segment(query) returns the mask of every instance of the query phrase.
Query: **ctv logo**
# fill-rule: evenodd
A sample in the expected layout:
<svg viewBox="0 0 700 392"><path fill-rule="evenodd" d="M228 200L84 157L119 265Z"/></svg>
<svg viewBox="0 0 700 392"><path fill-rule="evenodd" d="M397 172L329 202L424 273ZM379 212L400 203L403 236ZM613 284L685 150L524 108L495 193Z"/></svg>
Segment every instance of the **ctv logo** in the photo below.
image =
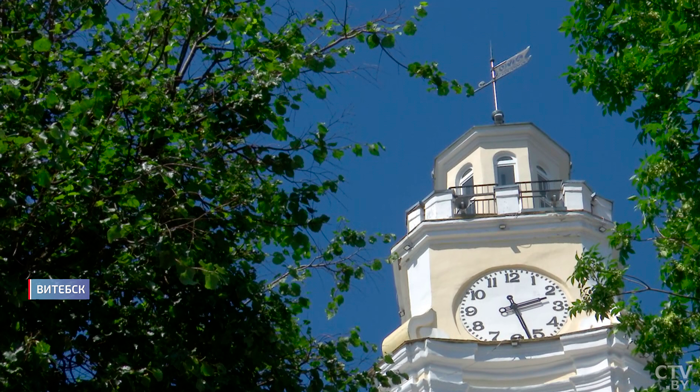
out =
<svg viewBox="0 0 700 392"><path fill-rule="evenodd" d="M89 299L90 288L88 279L30 279L28 282L28 300L76 300Z"/></svg>
<svg viewBox="0 0 700 392"><path fill-rule="evenodd" d="M656 368L655 373L658 380L665 380L670 378L670 386L667 390L687 390L690 381L689 379L692 369L692 365L685 366L675 365L661 365Z"/></svg>

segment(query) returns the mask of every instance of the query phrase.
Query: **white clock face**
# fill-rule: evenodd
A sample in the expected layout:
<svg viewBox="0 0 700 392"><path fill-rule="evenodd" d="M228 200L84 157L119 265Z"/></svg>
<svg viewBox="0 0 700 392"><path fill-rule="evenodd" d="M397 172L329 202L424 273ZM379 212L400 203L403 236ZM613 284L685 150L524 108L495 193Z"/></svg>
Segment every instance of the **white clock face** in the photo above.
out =
<svg viewBox="0 0 700 392"><path fill-rule="evenodd" d="M460 318L465 328L476 338L486 341L497 341L519 339L533 339L556 335L568 320L569 304L562 287L552 279L540 273L518 269L506 269L490 273L476 280L467 290L460 306Z"/></svg>

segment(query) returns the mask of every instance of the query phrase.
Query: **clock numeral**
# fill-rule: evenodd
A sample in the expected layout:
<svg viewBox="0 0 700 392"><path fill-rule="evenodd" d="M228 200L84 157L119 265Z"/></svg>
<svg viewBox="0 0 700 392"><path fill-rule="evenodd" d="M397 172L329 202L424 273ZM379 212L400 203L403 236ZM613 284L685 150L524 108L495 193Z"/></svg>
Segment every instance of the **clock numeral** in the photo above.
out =
<svg viewBox="0 0 700 392"><path fill-rule="evenodd" d="M480 331L484 329L484 327L483 322L479 321L475 321L472 326L475 331Z"/></svg>
<svg viewBox="0 0 700 392"><path fill-rule="evenodd" d="M490 340L495 341L496 341L499 335L500 335L500 331L489 331L490 336L491 335L496 335Z"/></svg>
<svg viewBox="0 0 700 392"><path fill-rule="evenodd" d="M493 288L497 287L497 278L495 277L491 278L487 278L488 282L488 288Z"/></svg>
<svg viewBox="0 0 700 392"><path fill-rule="evenodd" d="M483 290L479 290L473 291L475 290L470 290L470 294L472 298L472 300L481 300L485 298L485 293Z"/></svg>
<svg viewBox="0 0 700 392"><path fill-rule="evenodd" d="M464 309L466 316L473 316L477 314L477 310L474 306L470 306Z"/></svg>
<svg viewBox="0 0 700 392"><path fill-rule="evenodd" d="M519 279L520 277L519 273L515 272L508 273L506 273L506 283L516 283L521 281Z"/></svg>
<svg viewBox="0 0 700 392"><path fill-rule="evenodd" d="M515 334L511 336L511 340L517 340L524 339L524 336L520 334Z"/></svg>
<svg viewBox="0 0 700 392"><path fill-rule="evenodd" d="M532 285L536 285L536 280L535 275L532 275L531 277Z"/></svg>
<svg viewBox="0 0 700 392"><path fill-rule="evenodd" d="M554 301L553 304L553 310L558 311L563 311L564 309L564 305L562 301Z"/></svg>
<svg viewBox="0 0 700 392"><path fill-rule="evenodd" d="M532 333L533 338L544 338L545 336L545 335L542 331L542 329L534 329L533 328Z"/></svg>
<svg viewBox="0 0 700 392"><path fill-rule="evenodd" d="M550 325L556 327L558 325L558 321L556 316L550 320L550 321L546 323L546 325Z"/></svg>
<svg viewBox="0 0 700 392"><path fill-rule="evenodd" d="M548 285L544 288L547 290L545 294L548 295L555 295L555 287L551 285Z"/></svg>

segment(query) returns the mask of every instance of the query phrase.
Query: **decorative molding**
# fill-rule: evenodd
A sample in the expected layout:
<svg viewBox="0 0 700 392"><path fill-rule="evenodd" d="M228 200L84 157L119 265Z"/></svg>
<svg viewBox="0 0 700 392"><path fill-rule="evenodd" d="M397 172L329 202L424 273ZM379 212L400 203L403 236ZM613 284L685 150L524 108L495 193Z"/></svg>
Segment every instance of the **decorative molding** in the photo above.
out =
<svg viewBox="0 0 700 392"><path fill-rule="evenodd" d="M609 326L593 330L567 334L552 338L521 342L515 347L508 342L470 342L429 338L410 341L395 350L392 356L395 363L382 365L383 372L391 370L409 374L409 379L399 386L395 391L443 391L492 392L496 390L552 392L576 391L605 392L631 392L636 387L644 387L654 384L644 369L645 360L631 356L631 345L628 340L620 335L611 335Z"/></svg>
<svg viewBox="0 0 700 392"><path fill-rule="evenodd" d="M407 330L409 339L431 338L448 338L449 336L444 332L436 327L437 317L435 311L431 308L430 310L420 315L412 317L408 322L408 326Z"/></svg>

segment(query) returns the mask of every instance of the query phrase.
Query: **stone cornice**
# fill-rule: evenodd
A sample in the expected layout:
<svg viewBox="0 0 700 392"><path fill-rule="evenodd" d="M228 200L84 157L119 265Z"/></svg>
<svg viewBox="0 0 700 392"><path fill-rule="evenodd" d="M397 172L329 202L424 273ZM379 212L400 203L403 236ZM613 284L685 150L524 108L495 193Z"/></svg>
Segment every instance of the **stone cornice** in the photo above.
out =
<svg viewBox="0 0 700 392"><path fill-rule="evenodd" d="M548 238L555 236L564 236L576 233L580 234L584 232L605 242L608 235L598 229L602 227L608 230L613 224L584 211L563 211L548 213L506 215L490 217L482 217L474 219L451 219L424 221L395 244L392 248L392 252L405 253L404 246L409 245L414 249L428 242L433 243L442 243L467 244L471 242L482 242L486 239L490 242L503 241L511 241L523 239L536 239L538 235ZM507 225L505 230L498 228L502 224Z"/></svg>

